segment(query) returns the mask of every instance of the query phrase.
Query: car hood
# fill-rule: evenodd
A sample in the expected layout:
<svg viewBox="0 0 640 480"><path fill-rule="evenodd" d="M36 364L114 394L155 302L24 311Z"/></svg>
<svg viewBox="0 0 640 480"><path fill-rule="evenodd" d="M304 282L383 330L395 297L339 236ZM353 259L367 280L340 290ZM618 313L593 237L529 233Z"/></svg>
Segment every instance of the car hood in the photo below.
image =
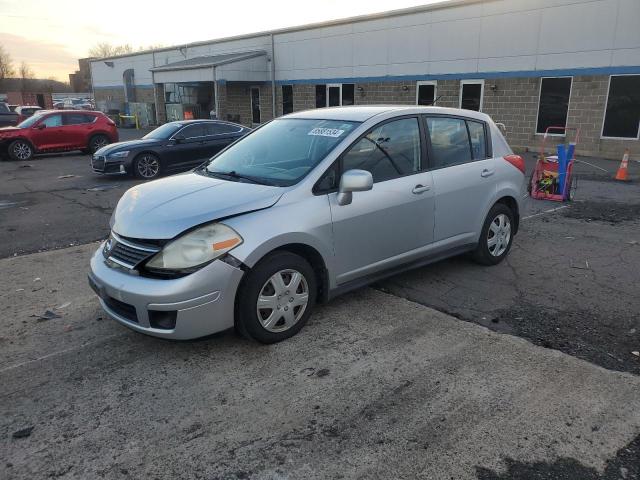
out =
<svg viewBox="0 0 640 480"><path fill-rule="evenodd" d="M163 140L153 139L136 139L138 140L133 140L113 143L101 148L95 152L95 155L105 156L121 151L128 150L145 147L151 147L161 145L163 142Z"/></svg>
<svg viewBox="0 0 640 480"><path fill-rule="evenodd" d="M0 130L0 134L7 134L16 133L24 129L22 129L15 126L8 126L6 127L1 127Z"/></svg>
<svg viewBox="0 0 640 480"><path fill-rule="evenodd" d="M170 239L190 228L210 221L251 211L267 208L275 204L284 192L284 188L230 181L204 176L193 172L189 172L135 186L127 191L120 200L111 219L111 227L116 233L126 237L142 239Z"/></svg>

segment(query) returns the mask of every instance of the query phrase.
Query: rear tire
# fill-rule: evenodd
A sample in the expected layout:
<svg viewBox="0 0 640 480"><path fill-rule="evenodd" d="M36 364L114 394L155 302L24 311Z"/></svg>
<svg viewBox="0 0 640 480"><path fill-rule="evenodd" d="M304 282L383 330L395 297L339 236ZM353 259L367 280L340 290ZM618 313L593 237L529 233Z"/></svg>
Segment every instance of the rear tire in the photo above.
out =
<svg viewBox="0 0 640 480"><path fill-rule="evenodd" d="M94 153L101 148L111 143L109 138L106 135L100 134L91 137L88 147L89 153Z"/></svg>
<svg viewBox="0 0 640 480"><path fill-rule="evenodd" d="M236 308L236 331L244 336L265 344L275 343L286 339L298 333L304 326L311 314L316 302L317 283L314 271L307 261L298 255L285 251L278 251L264 258L248 273L239 290Z"/></svg>
<svg viewBox="0 0 640 480"><path fill-rule="evenodd" d="M497 203L490 210L484 222L477 247L473 253L473 257L475 261L483 265L495 265L501 262L508 254L512 245L514 230L514 215L510 208L501 203Z"/></svg>
<svg viewBox="0 0 640 480"><path fill-rule="evenodd" d="M33 156L34 152L33 146L26 140L18 139L9 144L8 151L9 156L12 160L21 161L26 161L30 160Z"/></svg>

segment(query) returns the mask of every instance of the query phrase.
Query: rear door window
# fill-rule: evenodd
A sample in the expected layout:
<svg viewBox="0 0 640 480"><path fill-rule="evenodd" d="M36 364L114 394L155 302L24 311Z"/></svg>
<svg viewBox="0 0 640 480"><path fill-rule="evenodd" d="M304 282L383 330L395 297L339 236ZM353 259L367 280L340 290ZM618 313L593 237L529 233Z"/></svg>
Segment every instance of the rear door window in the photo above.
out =
<svg viewBox="0 0 640 480"><path fill-rule="evenodd" d="M401 177L410 174L419 172L421 168L421 143L420 130L417 118L404 118L382 124L374 128L351 147L347 153L342 157L344 171L352 169L362 169L371 172L374 182L379 182Z"/></svg>
<svg viewBox="0 0 640 480"><path fill-rule="evenodd" d="M469 137L465 121L463 119L444 117L427 117L427 125L431 142L432 162L434 168L441 168L453 165L469 162L472 158Z"/></svg>
<svg viewBox="0 0 640 480"><path fill-rule="evenodd" d="M204 136L204 129L202 124L193 124L189 125L177 133L186 139L195 138Z"/></svg>
<svg viewBox="0 0 640 480"><path fill-rule="evenodd" d="M85 114L74 113L70 114L64 114L64 125L74 125L91 123L94 121L95 117Z"/></svg>
<svg viewBox="0 0 640 480"><path fill-rule="evenodd" d="M205 135L215 135L232 134L239 133L242 129L241 127L229 124L221 123L206 123L205 126Z"/></svg>

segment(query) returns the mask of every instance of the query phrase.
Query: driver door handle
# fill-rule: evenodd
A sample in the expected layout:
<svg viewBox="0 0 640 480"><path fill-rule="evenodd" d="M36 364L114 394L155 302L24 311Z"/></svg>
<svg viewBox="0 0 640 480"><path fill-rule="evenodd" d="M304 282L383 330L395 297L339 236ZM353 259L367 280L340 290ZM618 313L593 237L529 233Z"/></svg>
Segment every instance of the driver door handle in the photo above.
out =
<svg viewBox="0 0 640 480"><path fill-rule="evenodd" d="M416 194L420 194L430 190L430 186L426 186L419 184L412 189L412 193Z"/></svg>
<svg viewBox="0 0 640 480"><path fill-rule="evenodd" d="M494 170L487 169L483 169L481 173L481 177L485 177L485 178L490 176L494 174Z"/></svg>

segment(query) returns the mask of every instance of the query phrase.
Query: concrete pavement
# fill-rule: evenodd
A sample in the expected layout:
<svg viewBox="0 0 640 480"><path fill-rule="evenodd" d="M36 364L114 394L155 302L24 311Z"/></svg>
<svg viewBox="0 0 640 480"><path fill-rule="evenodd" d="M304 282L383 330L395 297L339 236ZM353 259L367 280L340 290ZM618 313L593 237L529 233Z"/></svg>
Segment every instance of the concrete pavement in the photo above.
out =
<svg viewBox="0 0 640 480"><path fill-rule="evenodd" d="M194 342L168 342L137 334L104 317L84 278L93 244L66 249L0 260L0 302L4 307L0 343L0 478L14 479L56 477L71 479L104 478L255 478L417 478L432 479L513 478L509 472L534 468L539 475L522 478L631 478L640 474L634 440L640 433L640 377L610 371L570 356L457 319L409 301L368 288L345 296L318 310L300 335L278 345L262 346L239 338L229 332ZM47 320L36 317L48 309L60 317ZM22 429L24 438L12 437Z"/></svg>

